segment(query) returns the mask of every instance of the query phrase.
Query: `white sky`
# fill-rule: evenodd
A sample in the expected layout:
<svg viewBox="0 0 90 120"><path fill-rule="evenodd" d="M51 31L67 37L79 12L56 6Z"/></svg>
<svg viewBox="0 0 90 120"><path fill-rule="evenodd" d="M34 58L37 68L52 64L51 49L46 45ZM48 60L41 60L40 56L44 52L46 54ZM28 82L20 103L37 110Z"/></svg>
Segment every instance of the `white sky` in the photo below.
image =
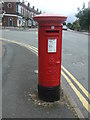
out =
<svg viewBox="0 0 90 120"><path fill-rule="evenodd" d="M87 8L88 6L88 1L90 1L90 0L23 0L26 1L30 2L30 6L33 7L31 6L35 6L35 9L39 8L38 9L43 11L44 13L44 11L48 13L54 13L64 15L68 15L72 13L77 13L77 7L83 8L82 7L83 2L85 2Z"/></svg>
<svg viewBox="0 0 90 120"><path fill-rule="evenodd" d="M75 16L76 12L77 14L77 8L80 7L81 9L84 1L86 7L88 7L88 3L90 0L24 0L27 5L27 1L30 2L30 6L33 7L34 5L36 10L38 7L39 11L40 11L40 10L46 13L58 14L67 16L67 22L72 22L76 19Z"/></svg>

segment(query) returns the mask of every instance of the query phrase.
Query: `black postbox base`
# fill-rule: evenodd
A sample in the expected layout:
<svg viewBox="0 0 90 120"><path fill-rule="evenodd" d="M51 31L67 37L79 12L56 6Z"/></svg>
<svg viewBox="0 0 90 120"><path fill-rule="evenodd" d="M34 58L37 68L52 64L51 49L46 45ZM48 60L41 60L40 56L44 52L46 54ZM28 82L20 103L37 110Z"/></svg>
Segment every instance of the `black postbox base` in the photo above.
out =
<svg viewBox="0 0 90 120"><path fill-rule="evenodd" d="M45 87L38 85L38 95L40 99L46 101L47 102L51 102L58 101L60 98L60 84L59 86L51 87Z"/></svg>

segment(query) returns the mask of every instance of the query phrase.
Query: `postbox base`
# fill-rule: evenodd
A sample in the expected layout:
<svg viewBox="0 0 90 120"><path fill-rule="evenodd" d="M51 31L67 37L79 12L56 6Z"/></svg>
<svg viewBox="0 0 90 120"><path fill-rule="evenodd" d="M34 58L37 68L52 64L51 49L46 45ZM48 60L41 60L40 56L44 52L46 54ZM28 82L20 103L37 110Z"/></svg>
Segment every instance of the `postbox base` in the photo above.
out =
<svg viewBox="0 0 90 120"><path fill-rule="evenodd" d="M45 101L50 102L58 101L60 98L60 85L55 87L45 87L38 85L38 95L40 99Z"/></svg>

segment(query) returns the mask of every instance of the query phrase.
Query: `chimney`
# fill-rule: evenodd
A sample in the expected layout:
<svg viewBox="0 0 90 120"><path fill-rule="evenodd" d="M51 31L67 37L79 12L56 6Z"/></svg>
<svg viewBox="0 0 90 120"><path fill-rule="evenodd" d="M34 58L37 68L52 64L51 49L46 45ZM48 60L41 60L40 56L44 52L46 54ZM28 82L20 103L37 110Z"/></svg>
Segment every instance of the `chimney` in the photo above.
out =
<svg viewBox="0 0 90 120"><path fill-rule="evenodd" d="M30 7L30 3L28 1L28 7Z"/></svg>
<svg viewBox="0 0 90 120"><path fill-rule="evenodd" d="M33 9L35 9L35 6L33 6Z"/></svg>
<svg viewBox="0 0 90 120"><path fill-rule="evenodd" d="M24 4L24 0L22 0L23 5Z"/></svg>
<svg viewBox="0 0 90 120"><path fill-rule="evenodd" d="M38 13L38 9L37 7L37 11Z"/></svg>

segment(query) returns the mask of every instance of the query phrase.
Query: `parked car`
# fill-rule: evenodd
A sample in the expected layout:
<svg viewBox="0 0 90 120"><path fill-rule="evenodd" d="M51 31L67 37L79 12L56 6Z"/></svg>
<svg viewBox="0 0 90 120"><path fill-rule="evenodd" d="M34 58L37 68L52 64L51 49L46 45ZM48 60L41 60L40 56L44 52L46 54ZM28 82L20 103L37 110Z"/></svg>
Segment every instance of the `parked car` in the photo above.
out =
<svg viewBox="0 0 90 120"><path fill-rule="evenodd" d="M63 25L63 30L67 30L67 26L65 25Z"/></svg>

